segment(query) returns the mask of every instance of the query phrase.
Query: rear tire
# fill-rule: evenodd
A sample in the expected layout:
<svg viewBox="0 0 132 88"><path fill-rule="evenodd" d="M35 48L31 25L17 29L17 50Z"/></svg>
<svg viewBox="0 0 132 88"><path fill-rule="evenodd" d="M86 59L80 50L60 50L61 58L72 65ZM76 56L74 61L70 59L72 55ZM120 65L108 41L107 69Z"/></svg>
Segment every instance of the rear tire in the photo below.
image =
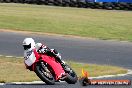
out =
<svg viewBox="0 0 132 88"><path fill-rule="evenodd" d="M67 67L68 68L72 71L68 72L64 71L67 73L67 78L66 76L65 81L69 84L75 84L76 83L78 79L76 73L75 72L70 66L66 65Z"/></svg>
<svg viewBox="0 0 132 88"><path fill-rule="evenodd" d="M54 85L55 84L55 80L53 74L51 73L51 69L48 68L50 67L48 67L43 63L45 62L39 62L41 63L37 63L35 67L35 72L40 79L44 82L49 85ZM48 72L47 73L47 71L48 71Z"/></svg>

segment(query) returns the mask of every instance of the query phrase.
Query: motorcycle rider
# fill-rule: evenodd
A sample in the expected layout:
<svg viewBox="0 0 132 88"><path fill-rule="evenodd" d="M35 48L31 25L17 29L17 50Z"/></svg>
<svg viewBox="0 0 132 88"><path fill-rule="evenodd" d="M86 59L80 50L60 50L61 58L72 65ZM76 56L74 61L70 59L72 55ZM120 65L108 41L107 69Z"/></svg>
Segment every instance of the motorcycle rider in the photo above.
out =
<svg viewBox="0 0 132 88"><path fill-rule="evenodd" d="M65 66L66 66L64 61L62 61L60 53L58 53L58 51L54 49L50 49L45 45L41 43L36 43L35 45L35 42L33 38L25 38L23 41L24 52L24 56L25 60L28 59L28 58L31 52L32 54L33 50L33 49L37 49L35 50L40 54L46 54L50 56L53 56L61 65L61 66L65 68ZM26 66L28 70L29 69L30 70L31 69L30 66Z"/></svg>

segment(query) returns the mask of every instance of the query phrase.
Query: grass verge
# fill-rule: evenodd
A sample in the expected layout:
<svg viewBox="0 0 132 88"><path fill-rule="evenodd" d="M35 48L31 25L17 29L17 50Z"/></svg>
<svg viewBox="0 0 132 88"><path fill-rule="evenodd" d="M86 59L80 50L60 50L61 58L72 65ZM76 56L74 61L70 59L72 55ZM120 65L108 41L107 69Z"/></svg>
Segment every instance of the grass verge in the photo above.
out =
<svg viewBox="0 0 132 88"><path fill-rule="evenodd" d="M57 7L53 6L37 5L22 4L6 3L0 3L0 28L7 29L19 30L24 31L29 31L45 33L53 33L58 34L71 35L87 37L103 39L110 39L125 40L132 41L132 24L131 26L132 20L132 12L130 11L117 11L111 10L113 11L105 10L87 9L81 8Z"/></svg>
<svg viewBox="0 0 132 88"><path fill-rule="evenodd" d="M0 56L0 82L14 82L19 81L17 82L33 81L40 80L36 75L35 73L25 69L25 67L23 63L23 59L21 58L9 58L2 56ZM78 76L82 75L81 74L81 69L84 68L84 70L89 72L90 73L90 77L93 76L105 75L126 73L127 71L128 70L118 67L103 65L99 65L87 64L83 64L71 61L66 62L74 69Z"/></svg>

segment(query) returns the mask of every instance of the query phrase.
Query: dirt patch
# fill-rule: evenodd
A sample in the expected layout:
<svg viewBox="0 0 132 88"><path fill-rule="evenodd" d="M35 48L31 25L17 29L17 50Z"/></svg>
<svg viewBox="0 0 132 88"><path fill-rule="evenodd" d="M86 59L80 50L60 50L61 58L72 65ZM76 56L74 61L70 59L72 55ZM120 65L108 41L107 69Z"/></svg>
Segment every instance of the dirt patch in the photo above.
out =
<svg viewBox="0 0 132 88"><path fill-rule="evenodd" d="M37 35L35 34L44 35L52 36L65 37L74 38L85 39L89 39L96 40L98 38L95 38L83 37L71 35L64 35L52 33L46 33L42 32L44 33L39 32L35 32L27 31L23 31L12 29L0 29L0 32L10 32L17 33L26 34Z"/></svg>

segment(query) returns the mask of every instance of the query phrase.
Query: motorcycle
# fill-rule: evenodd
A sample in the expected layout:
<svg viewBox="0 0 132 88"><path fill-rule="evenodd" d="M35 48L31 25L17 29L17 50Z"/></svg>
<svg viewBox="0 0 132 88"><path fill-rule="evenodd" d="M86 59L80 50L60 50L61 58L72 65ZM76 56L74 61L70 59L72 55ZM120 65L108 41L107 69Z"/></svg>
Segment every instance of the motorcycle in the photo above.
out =
<svg viewBox="0 0 132 88"><path fill-rule="evenodd" d="M46 55L47 54L38 54L35 49L31 52L31 51L26 55L29 57L25 58L24 62L28 70L29 69L30 71L34 71L39 78L44 82L49 85L54 85L56 81L57 82L61 81L65 81L69 84L74 84L76 83L78 79L76 74L74 70L68 65L66 64L65 68L61 66L62 65L58 62L56 60L54 57ZM69 71L65 70L68 69L69 69Z"/></svg>

